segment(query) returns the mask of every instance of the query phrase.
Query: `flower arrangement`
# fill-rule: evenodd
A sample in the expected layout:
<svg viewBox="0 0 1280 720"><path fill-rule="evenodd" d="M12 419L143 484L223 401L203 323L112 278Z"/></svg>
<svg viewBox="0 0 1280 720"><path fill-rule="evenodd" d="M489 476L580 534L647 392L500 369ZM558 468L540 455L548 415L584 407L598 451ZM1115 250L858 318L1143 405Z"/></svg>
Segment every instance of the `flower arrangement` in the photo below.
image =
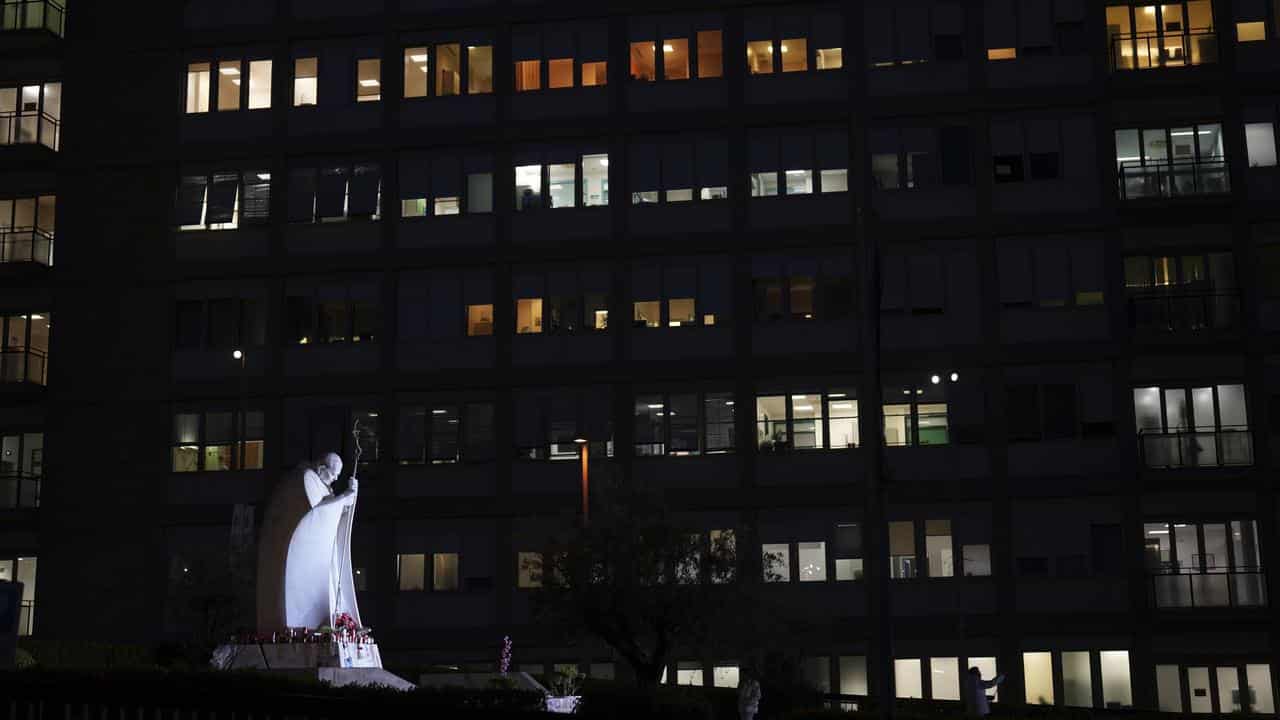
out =
<svg viewBox="0 0 1280 720"><path fill-rule="evenodd" d="M359 626L349 613L342 613L335 617L333 626L323 626L319 628L293 627L269 633L242 633L234 635L229 639L232 644L297 644L343 642L351 642L361 645L374 644L371 628Z"/></svg>
<svg viewBox="0 0 1280 720"><path fill-rule="evenodd" d="M510 666L512 654L512 642L509 636L504 636L503 641L503 646L500 654L499 663L499 673L505 677L508 673Z"/></svg>

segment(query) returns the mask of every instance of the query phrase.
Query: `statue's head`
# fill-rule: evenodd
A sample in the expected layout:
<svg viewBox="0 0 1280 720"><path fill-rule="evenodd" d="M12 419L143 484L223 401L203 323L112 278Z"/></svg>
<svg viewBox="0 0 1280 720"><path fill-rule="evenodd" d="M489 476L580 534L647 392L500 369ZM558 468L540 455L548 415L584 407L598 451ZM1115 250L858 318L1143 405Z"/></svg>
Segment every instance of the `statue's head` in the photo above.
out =
<svg viewBox="0 0 1280 720"><path fill-rule="evenodd" d="M335 453L328 453L315 462L315 470L323 483L327 486L331 486L339 477L342 469L342 462L340 456Z"/></svg>

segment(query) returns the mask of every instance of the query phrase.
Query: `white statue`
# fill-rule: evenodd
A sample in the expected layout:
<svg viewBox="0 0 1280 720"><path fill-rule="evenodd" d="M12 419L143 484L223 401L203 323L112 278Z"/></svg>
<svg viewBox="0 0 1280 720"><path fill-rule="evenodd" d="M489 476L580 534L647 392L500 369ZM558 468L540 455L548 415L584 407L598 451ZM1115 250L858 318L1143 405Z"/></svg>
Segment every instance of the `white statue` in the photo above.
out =
<svg viewBox="0 0 1280 720"><path fill-rule="evenodd" d="M267 634L290 628L316 628L332 625L335 618L342 613L350 615L357 627L362 627L355 593L350 552L352 522L359 483L353 472L347 491L334 495L331 486L341 473L342 460L331 452L313 464L304 464L288 474L276 488L267 508L259 544L257 602L257 624L260 633Z"/></svg>

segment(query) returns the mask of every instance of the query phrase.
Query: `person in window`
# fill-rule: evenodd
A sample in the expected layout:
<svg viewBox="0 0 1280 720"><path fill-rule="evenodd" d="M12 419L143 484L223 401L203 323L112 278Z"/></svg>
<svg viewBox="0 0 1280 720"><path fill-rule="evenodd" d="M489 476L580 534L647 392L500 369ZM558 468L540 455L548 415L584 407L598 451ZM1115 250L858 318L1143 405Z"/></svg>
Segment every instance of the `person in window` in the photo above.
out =
<svg viewBox="0 0 1280 720"><path fill-rule="evenodd" d="M979 668L970 667L966 676L962 696L967 717L985 717L990 714L989 699L986 693L986 689L994 687L1003 682L1005 675L999 674L991 680L983 680Z"/></svg>
<svg viewBox="0 0 1280 720"><path fill-rule="evenodd" d="M756 676L756 671L752 665L748 665L742 668L738 691L738 707L741 720L754 720L759 708L759 704L761 697L761 688Z"/></svg>
<svg viewBox="0 0 1280 720"><path fill-rule="evenodd" d="M534 193L532 189L527 187L523 189L521 201L521 210L528 210L538 208L539 196Z"/></svg>

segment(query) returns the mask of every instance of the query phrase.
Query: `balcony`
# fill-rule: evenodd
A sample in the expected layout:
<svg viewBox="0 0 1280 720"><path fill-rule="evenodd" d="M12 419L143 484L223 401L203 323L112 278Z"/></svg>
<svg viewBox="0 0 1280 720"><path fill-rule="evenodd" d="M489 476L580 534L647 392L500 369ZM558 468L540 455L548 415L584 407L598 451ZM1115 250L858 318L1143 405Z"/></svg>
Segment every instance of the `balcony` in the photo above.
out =
<svg viewBox="0 0 1280 720"><path fill-rule="evenodd" d="M45 230L33 227L18 227L6 228L0 227L0 263L36 263L47 266L52 266L52 257L53 235Z"/></svg>
<svg viewBox="0 0 1280 720"><path fill-rule="evenodd" d="M1143 70L1204 65L1218 63L1218 41L1214 29L1193 29L1185 33L1171 35L1154 32L1112 34L1109 51L1112 70L1119 71Z"/></svg>
<svg viewBox="0 0 1280 720"><path fill-rule="evenodd" d="M1171 431L1139 431L1140 450L1145 467L1155 469L1216 468L1252 466L1253 460L1252 435L1247 426L1225 426L1218 428Z"/></svg>
<svg viewBox="0 0 1280 720"><path fill-rule="evenodd" d="M0 474L0 510L9 509L33 509L39 507L42 476L25 473L11 473Z"/></svg>
<svg viewBox="0 0 1280 720"><path fill-rule="evenodd" d="M59 37L64 36L66 11L64 6L51 0L5 0L0 7L0 32L23 30L46 30Z"/></svg>
<svg viewBox="0 0 1280 720"><path fill-rule="evenodd" d="M60 149L60 120L45 112L23 111L25 112L0 112L0 145L31 144L39 143L55 151Z"/></svg>
<svg viewBox="0 0 1280 720"><path fill-rule="evenodd" d="M1187 159L1168 161L1155 161L1145 164L1140 160L1127 160L1119 163L1118 176L1120 200L1125 201L1143 199L1164 199L1193 196L1222 195L1230 192L1229 172L1226 159L1221 157L1210 157L1203 159Z"/></svg>
<svg viewBox="0 0 1280 720"><path fill-rule="evenodd" d="M1129 297L1130 328L1141 332L1169 334L1231 329L1237 327L1240 319L1240 298L1237 292L1201 292L1197 293L1167 293L1133 296Z"/></svg>
<svg viewBox="0 0 1280 720"><path fill-rule="evenodd" d="M1266 607L1266 574L1262 569L1234 570L1217 567L1209 567L1203 572L1164 572L1150 576L1153 604L1158 608L1261 607Z"/></svg>

